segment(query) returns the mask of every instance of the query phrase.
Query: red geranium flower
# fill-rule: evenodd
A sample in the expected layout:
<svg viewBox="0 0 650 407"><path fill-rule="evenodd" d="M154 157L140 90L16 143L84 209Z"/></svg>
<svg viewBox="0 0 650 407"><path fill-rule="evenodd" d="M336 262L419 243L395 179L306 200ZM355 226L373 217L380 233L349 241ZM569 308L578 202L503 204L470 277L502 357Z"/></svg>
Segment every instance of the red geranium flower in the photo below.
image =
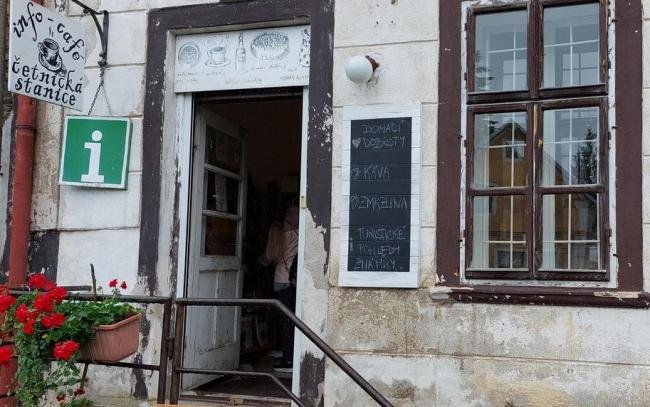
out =
<svg viewBox="0 0 650 407"><path fill-rule="evenodd" d="M83 395L85 394L85 390L81 388L79 388L74 391L74 395L77 396Z"/></svg>
<svg viewBox="0 0 650 407"><path fill-rule="evenodd" d="M109 282L109 287L112 288L113 288L117 287L118 281L118 279L114 279Z"/></svg>
<svg viewBox="0 0 650 407"><path fill-rule="evenodd" d="M65 394L63 393L61 393L56 396L56 400L61 402L65 400Z"/></svg>
<svg viewBox="0 0 650 407"><path fill-rule="evenodd" d="M28 286L33 289L44 289L49 282L46 277L42 274L38 273L31 276L28 280Z"/></svg>
<svg viewBox="0 0 650 407"><path fill-rule="evenodd" d="M44 291L49 291L53 290L56 286L56 284L48 281L45 285L44 289L46 290Z"/></svg>
<svg viewBox="0 0 650 407"><path fill-rule="evenodd" d="M41 322L45 328L50 329L57 327L59 327L63 325L65 321L65 315L60 313L54 313L50 315L46 315L41 318Z"/></svg>
<svg viewBox="0 0 650 407"><path fill-rule="evenodd" d="M66 361L70 359L79 348L79 344L74 341L68 340L68 341L56 343L53 351L53 355L57 360L61 360Z"/></svg>
<svg viewBox="0 0 650 407"><path fill-rule="evenodd" d="M44 313L48 313L54 311L54 300L49 293L40 293L42 294L37 294L34 300L33 304L34 308L40 312Z"/></svg>
<svg viewBox="0 0 650 407"><path fill-rule="evenodd" d="M33 334L34 330L34 326L36 321L35 319L28 319L24 324L23 328L23 332L25 335L29 335Z"/></svg>
<svg viewBox="0 0 650 407"><path fill-rule="evenodd" d="M67 297L68 293L63 287L57 287L53 289L47 294L53 299L54 302L58 303L62 301Z"/></svg>
<svg viewBox="0 0 650 407"><path fill-rule="evenodd" d="M127 285L125 281L123 281L120 286L122 290L123 288L124 290L127 289Z"/></svg>
<svg viewBox="0 0 650 407"><path fill-rule="evenodd" d="M15 302L16 301L14 297L8 294L2 294L4 295L0 295L0 313L6 312Z"/></svg>
<svg viewBox="0 0 650 407"><path fill-rule="evenodd" d="M25 304L20 304L17 308L15 312L15 316L16 320L22 323L25 323L31 316L31 314L28 308Z"/></svg>
<svg viewBox="0 0 650 407"><path fill-rule="evenodd" d="M13 355L13 350L11 346L3 346L1 347L0 348L0 365L4 365L8 364L11 360Z"/></svg>

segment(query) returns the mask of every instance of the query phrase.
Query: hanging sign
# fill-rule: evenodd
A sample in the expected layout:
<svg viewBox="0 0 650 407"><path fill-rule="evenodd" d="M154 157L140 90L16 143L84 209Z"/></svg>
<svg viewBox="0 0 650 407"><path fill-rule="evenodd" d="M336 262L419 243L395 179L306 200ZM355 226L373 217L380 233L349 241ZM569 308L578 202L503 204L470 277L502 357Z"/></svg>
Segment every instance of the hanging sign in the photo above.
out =
<svg viewBox="0 0 650 407"><path fill-rule="evenodd" d="M204 91L296 86L307 86L309 81L311 33L310 26L285 27L188 35L179 35L176 40L175 85L175 92L193 92Z"/></svg>
<svg viewBox="0 0 650 407"><path fill-rule="evenodd" d="M420 119L420 105L395 106L389 104L377 106L351 107L344 109L343 165L341 226L342 232L339 280L341 286L376 287L417 287L419 262L419 226Z"/></svg>
<svg viewBox="0 0 650 407"><path fill-rule="evenodd" d="M66 17L27 0L11 0L11 30L8 63L9 79L8 90L48 102L78 110L82 110L85 57L85 31L82 23Z"/></svg>
<svg viewBox="0 0 650 407"><path fill-rule="evenodd" d="M131 129L130 118L115 118L67 116L65 124L59 183L63 185L72 185L102 188L125 189L127 184Z"/></svg>

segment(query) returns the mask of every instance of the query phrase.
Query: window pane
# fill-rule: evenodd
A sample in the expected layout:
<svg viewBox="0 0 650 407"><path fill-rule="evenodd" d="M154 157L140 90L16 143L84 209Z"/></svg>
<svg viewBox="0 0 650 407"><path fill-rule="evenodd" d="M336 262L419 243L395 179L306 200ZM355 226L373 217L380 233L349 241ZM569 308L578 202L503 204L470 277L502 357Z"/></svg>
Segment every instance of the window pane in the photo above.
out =
<svg viewBox="0 0 650 407"><path fill-rule="evenodd" d="M543 261L542 268L554 270L600 270L600 252L599 197L597 193L548 195L543 197Z"/></svg>
<svg viewBox="0 0 650 407"><path fill-rule="evenodd" d="M205 256L221 255L230 256L235 256L237 253L237 230L238 222L234 220L223 219L204 215L202 224L203 252Z"/></svg>
<svg viewBox="0 0 650 407"><path fill-rule="evenodd" d="M232 172L239 173L241 164L242 148L242 144L240 140L230 136L208 125L206 131L205 162L212 165L225 169Z"/></svg>
<svg viewBox="0 0 650 407"><path fill-rule="evenodd" d="M549 110L544 111L544 142L543 153L542 184L546 186L595 184L599 182L598 176L599 156L599 112L597 107L573 109Z"/></svg>
<svg viewBox="0 0 650 407"><path fill-rule="evenodd" d="M473 248L470 268L477 269L527 269L526 222L526 198L522 196L500 196L498 197L476 197L473 202Z"/></svg>
<svg viewBox="0 0 650 407"><path fill-rule="evenodd" d="M238 214L239 194L239 181L229 177L206 170L204 178L204 189L205 193L204 200L204 209L234 214Z"/></svg>
<svg viewBox="0 0 650 407"><path fill-rule="evenodd" d="M600 80L598 70L600 57L599 52L599 2L579 5L544 8L544 87L560 87L599 84Z"/></svg>
<svg viewBox="0 0 650 407"><path fill-rule="evenodd" d="M476 91L502 91L523 90L527 89L527 59L526 55L527 41L527 10L499 13L479 14L476 18L475 85Z"/></svg>
<svg viewBox="0 0 650 407"><path fill-rule="evenodd" d="M479 114L475 116L474 153L474 170L472 186L476 188L511 187L526 185L526 161L525 150L527 134L527 121L525 112L515 112L513 113L501 113Z"/></svg>

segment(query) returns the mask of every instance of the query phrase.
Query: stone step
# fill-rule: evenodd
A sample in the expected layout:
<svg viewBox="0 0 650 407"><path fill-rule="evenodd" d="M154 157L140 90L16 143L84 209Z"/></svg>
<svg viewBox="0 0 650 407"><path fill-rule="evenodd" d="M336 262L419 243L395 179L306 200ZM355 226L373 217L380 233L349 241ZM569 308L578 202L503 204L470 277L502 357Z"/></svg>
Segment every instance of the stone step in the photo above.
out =
<svg viewBox="0 0 650 407"><path fill-rule="evenodd" d="M212 393L193 396L191 400L186 399L182 399L177 406L178 407L239 407L290 407L292 402L288 399L272 397L261 397L237 395L218 393ZM168 404L154 404L155 407L176 407Z"/></svg>

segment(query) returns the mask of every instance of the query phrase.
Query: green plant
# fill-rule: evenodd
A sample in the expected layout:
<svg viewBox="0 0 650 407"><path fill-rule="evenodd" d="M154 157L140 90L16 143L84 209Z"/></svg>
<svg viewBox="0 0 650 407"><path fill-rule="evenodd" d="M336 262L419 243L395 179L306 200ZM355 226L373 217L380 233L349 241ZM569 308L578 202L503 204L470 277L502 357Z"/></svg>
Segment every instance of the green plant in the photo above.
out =
<svg viewBox="0 0 650 407"><path fill-rule="evenodd" d="M120 301L117 280L113 280L109 283L113 296L97 301L85 301L68 294L64 289L47 280L42 274L37 274L29 278L28 286L31 291L16 298L10 295L5 288L0 290L0 314L5 313L5 320L2 327L2 332L14 332L15 347L18 361L17 382L15 393L17 400L25 407L36 407L44 403L44 396L48 390L54 391L61 406L74 407L92 406L92 402L84 397L83 382L79 388L73 389L80 380L80 370L78 364L80 346L90 342L97 326L118 322L137 312L133 307ZM0 349L0 364L7 363L12 353L6 346ZM122 282L121 288L126 289L126 283Z"/></svg>

